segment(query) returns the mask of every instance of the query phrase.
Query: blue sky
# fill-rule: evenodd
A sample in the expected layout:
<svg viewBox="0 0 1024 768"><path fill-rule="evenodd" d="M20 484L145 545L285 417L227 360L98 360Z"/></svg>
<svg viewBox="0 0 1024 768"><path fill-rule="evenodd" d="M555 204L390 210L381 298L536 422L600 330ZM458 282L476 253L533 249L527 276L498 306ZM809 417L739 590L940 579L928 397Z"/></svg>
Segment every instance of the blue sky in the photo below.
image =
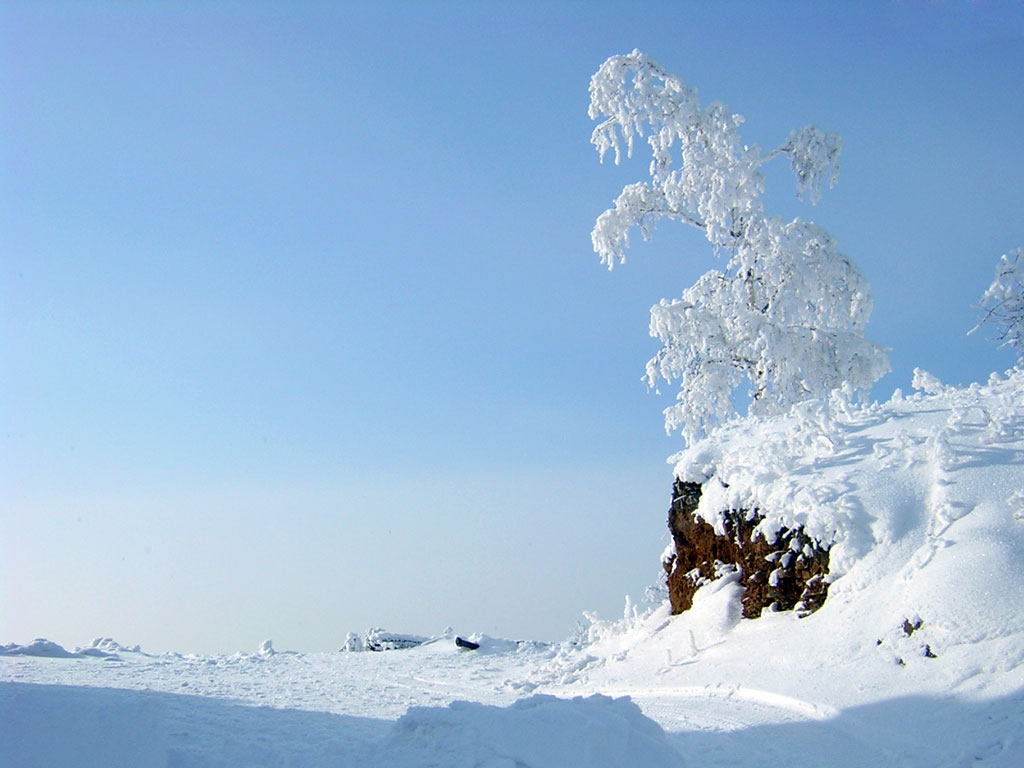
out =
<svg viewBox="0 0 1024 768"><path fill-rule="evenodd" d="M919 366L947 381L966 384L1014 362L982 333L966 337L1000 254L1023 243L1024 7L1021 3L388 3L4 3L0 4L0 428L0 643L45 636L72 645L104 634L154 650L234 651L273 637L278 647L328 651L369 625L430 634L451 623L458 631L561 640L584 609L610 615L657 577L671 477L665 458L682 444L661 431L663 399L647 392L639 378L657 343L647 337L648 308L684 288L716 262L698 234L665 224L609 274L590 250L589 228L625 184L644 177L647 159L602 166L589 142L588 78L608 56L637 48L745 118L744 138L768 147L809 122L844 136L841 182L815 207L798 202L785 167L768 170L768 206L782 215L808 217L830 230L871 281L876 305L868 336L891 348L893 371L874 391L884 399Z"/></svg>

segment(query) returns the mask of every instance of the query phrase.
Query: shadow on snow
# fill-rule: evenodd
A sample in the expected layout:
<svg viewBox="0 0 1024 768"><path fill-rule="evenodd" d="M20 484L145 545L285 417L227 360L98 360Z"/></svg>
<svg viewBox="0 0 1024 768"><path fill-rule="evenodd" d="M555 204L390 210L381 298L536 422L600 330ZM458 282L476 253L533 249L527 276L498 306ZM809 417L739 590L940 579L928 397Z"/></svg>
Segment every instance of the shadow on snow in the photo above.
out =
<svg viewBox="0 0 1024 768"><path fill-rule="evenodd" d="M1019 768L1024 765L1024 689L1008 696L982 701L972 701L951 697L913 696L883 701L844 710L829 719L763 725L728 731L670 731L670 738L692 766L739 766L746 768L853 768L898 766L902 768L962 768L980 766L987 768Z"/></svg>
<svg viewBox="0 0 1024 768"><path fill-rule="evenodd" d="M150 691L13 683L0 683L0 753L7 768L70 766L78 768L172 768L256 766L292 766L310 768L364 765L370 758L370 750L388 734L393 722L326 713L253 706L228 700Z"/></svg>
<svg viewBox="0 0 1024 768"><path fill-rule="evenodd" d="M0 754L8 768L66 765L81 768L168 768L290 766L308 768L361 766L373 763L375 751L392 729L393 721L297 710L253 706L229 700L149 691L0 682ZM903 768L957 768L972 766L1016 768L1024 764L1024 690L1001 698L974 702L950 697L904 697L845 710L828 719L753 726L734 730L673 731L668 734L689 765L753 768L859 768L863 766L899 766Z"/></svg>

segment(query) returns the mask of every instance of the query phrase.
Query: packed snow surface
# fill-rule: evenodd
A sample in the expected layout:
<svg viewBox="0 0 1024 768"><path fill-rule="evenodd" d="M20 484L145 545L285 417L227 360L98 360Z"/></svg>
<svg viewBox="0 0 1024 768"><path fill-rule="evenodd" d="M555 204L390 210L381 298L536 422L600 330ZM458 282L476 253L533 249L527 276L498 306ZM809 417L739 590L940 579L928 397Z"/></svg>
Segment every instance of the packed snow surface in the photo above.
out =
<svg viewBox="0 0 1024 768"><path fill-rule="evenodd" d="M588 617L575 636L557 645L465 635L478 649L458 648L452 630L427 638L374 630L338 640L345 652L302 654L276 650L268 640L252 653L217 656L145 653L105 638L71 652L48 640L0 646L0 755L5 766L487 766L777 766L835 768L842 766L1024 766L1024 372L1016 370L967 389L949 388L922 372L914 379L918 393L861 409L838 400L802 404L783 417L735 422L676 457L679 476L706 483L699 514L715 524L723 507L760 510L765 530L798 524L832 548L832 580L826 605L806 619L780 612L742 621L735 572L700 588L690 611L672 618L663 603L632 607L616 622ZM394 650L367 652L374 638L391 640Z"/></svg>

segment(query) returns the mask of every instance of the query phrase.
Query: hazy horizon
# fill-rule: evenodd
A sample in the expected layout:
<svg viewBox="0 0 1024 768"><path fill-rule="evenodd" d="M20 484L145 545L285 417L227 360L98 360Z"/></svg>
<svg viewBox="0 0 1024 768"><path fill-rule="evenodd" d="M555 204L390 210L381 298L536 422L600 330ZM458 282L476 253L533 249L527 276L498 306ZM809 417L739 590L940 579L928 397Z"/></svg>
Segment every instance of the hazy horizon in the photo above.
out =
<svg viewBox="0 0 1024 768"><path fill-rule="evenodd" d="M830 231L872 284L875 310L866 335L890 349L893 371L873 389L880 400L909 385L915 366L957 385L984 379L1015 361L985 330L968 337L1000 254L1023 244L1023 6L976 3L557 4L255 4L0 3L2 135L0 302L4 374L0 379L0 644L45 637L70 647L103 635L151 651L232 652L272 639L279 650L326 651L372 626L428 635L453 628L517 639L563 640L585 609L612 617L658 578L672 478L667 459L683 441L663 434L661 413L673 393L649 394L640 378L658 343L647 336L649 306L679 293L718 262L700 236L665 221L648 244L636 235L627 263L607 272L591 249L590 227L626 184L647 176L644 153L619 167L597 160L587 113L589 78L607 57L637 48L744 118L743 139L768 148L808 123L841 134L844 146L840 179L817 206L800 202L785 164L767 170L769 210L814 221Z"/></svg>

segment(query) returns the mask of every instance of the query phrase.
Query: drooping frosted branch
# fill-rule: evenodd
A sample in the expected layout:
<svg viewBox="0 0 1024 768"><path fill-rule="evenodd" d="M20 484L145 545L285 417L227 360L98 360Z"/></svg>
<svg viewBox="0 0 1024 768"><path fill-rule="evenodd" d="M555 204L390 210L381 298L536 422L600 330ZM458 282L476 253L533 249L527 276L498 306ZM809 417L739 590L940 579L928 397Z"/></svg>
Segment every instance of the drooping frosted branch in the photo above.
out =
<svg viewBox="0 0 1024 768"><path fill-rule="evenodd" d="M824 181L833 186L838 179L841 139L812 126L793 132L785 144L765 157L757 146L744 146L738 131L743 119L718 102L702 109L696 91L636 50L632 54L610 57L591 79L589 117L602 120L590 137L602 160L612 150L617 164L622 158L622 143L631 157L637 140L646 136L651 152L649 188L660 193L661 206L645 213L652 219L669 214L703 230L707 238L716 247L732 247L750 221L763 213L760 199L765 187L760 165L778 154L789 155L800 193L817 202ZM623 260L630 227L646 223L628 216L614 215L620 204L616 200L616 209L610 209L598 222L593 235L594 246L603 263L610 266Z"/></svg>
<svg viewBox="0 0 1024 768"><path fill-rule="evenodd" d="M608 117L594 129L591 140L603 159L609 149L614 150L616 164L621 161L620 134L627 145L628 156L632 156L635 138L644 136L644 124L650 132L657 130L666 117L677 123L686 122L689 115L699 111L696 91L688 88L682 80L667 73L645 55L635 50L632 54L610 57L591 79L589 116L593 119ZM632 73L631 86L625 87L625 81Z"/></svg>
<svg viewBox="0 0 1024 768"><path fill-rule="evenodd" d="M808 126L791 134L790 138L780 150L790 157L793 171L797 178L798 192L801 199L808 197L813 204L820 201L823 182L827 180L828 188L834 187L838 181L839 173L839 157L842 145L840 136L824 132L815 126Z"/></svg>

